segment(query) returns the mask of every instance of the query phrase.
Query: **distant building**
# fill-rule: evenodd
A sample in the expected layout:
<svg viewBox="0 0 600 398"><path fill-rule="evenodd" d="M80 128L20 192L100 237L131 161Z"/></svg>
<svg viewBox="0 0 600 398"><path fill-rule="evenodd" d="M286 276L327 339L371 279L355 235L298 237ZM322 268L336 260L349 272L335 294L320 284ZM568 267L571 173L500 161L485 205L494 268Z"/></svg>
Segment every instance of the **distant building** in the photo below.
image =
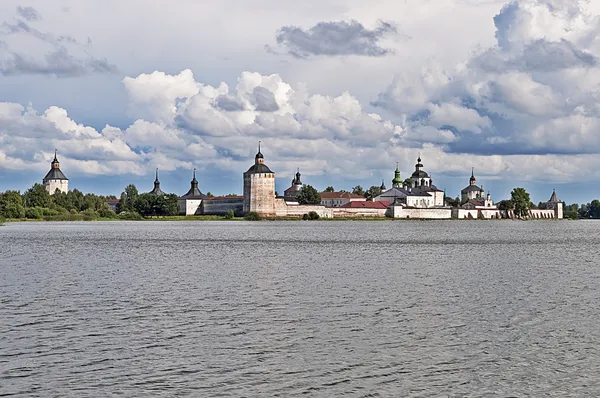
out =
<svg viewBox="0 0 600 398"><path fill-rule="evenodd" d="M148 192L148 194L155 195L166 195L166 193L161 190L160 186L160 182L158 176L158 168L156 168L156 175L154 183L154 187L152 191Z"/></svg>
<svg viewBox="0 0 600 398"><path fill-rule="evenodd" d="M399 206L419 208L444 207L444 192L433 185L432 179L429 174L424 171L420 156L419 155L414 171L409 179L405 182L401 179L400 172L397 165L392 182L392 188L373 198L374 201L388 201Z"/></svg>
<svg viewBox="0 0 600 398"><path fill-rule="evenodd" d="M193 178L191 181L191 186L189 191L178 199L179 209L179 213L183 215L195 215L200 214L202 210L201 207L202 202L207 196L200 191L198 187L198 182L196 178L196 169L194 169L193 174Z"/></svg>
<svg viewBox="0 0 600 398"><path fill-rule="evenodd" d="M555 218L560 219L564 218L563 217L563 203L558 198L555 190L554 189L550 199L547 203L547 204L546 208L549 210L553 210L555 214Z"/></svg>
<svg viewBox="0 0 600 398"><path fill-rule="evenodd" d="M483 200L485 194L484 189L476 185L476 179L474 175L474 168L472 168L472 174L469 180L469 185L461 190L461 203L469 202L467 201L472 200Z"/></svg>
<svg viewBox="0 0 600 398"><path fill-rule="evenodd" d="M117 206L120 202L120 200L118 199L107 199L106 202L111 210L116 212L117 208Z"/></svg>
<svg viewBox="0 0 600 398"><path fill-rule="evenodd" d="M298 193L302 188L303 184L301 181L301 175L298 168L297 172L292 180L291 185L289 188L284 191L284 198L295 198Z"/></svg>
<svg viewBox="0 0 600 398"><path fill-rule="evenodd" d="M321 205L328 207L340 207L352 202L362 201L366 201L366 198L363 196L355 194L348 192L321 192L320 195L321 201Z"/></svg>
<svg viewBox="0 0 600 398"><path fill-rule="evenodd" d="M63 173L60 169L60 164L57 158L57 154L55 149L55 155L53 160L51 163L51 169L46 175L43 180L43 184L47 190L51 195L55 193L57 189L61 192L68 192L68 179Z"/></svg>
<svg viewBox="0 0 600 398"><path fill-rule="evenodd" d="M244 199L243 204L243 213L256 212L262 215L275 215L275 173L271 171L264 161L264 157L260 149L260 141L258 151L255 157L255 162L243 175L243 195Z"/></svg>

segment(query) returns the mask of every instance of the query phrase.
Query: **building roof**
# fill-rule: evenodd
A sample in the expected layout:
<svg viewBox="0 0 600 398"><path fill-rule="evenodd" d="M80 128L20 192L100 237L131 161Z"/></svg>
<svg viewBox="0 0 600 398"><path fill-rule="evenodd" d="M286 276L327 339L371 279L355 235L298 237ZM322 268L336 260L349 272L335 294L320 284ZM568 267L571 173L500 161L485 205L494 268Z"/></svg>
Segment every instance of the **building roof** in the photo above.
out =
<svg viewBox="0 0 600 398"><path fill-rule="evenodd" d="M321 192L320 195L321 199L362 199L366 200L363 196L348 192Z"/></svg>
<svg viewBox="0 0 600 398"><path fill-rule="evenodd" d="M555 191L554 189L551 197L549 201L551 203L556 203L560 202Z"/></svg>
<svg viewBox="0 0 600 398"><path fill-rule="evenodd" d="M268 173L275 174L270 170L268 166L267 166L263 163L259 163L251 166L245 173L246 174L259 174Z"/></svg>
<svg viewBox="0 0 600 398"><path fill-rule="evenodd" d="M191 187L189 191L184 195L180 198L185 199L203 199L207 197L208 196L204 194L199 190L198 186L198 182L196 178L196 169L194 169L193 178L191 182Z"/></svg>
<svg viewBox="0 0 600 398"><path fill-rule="evenodd" d="M44 183L50 180L68 180L68 179L59 168L52 168L46 175L43 180Z"/></svg>
<svg viewBox="0 0 600 398"><path fill-rule="evenodd" d="M411 177L414 178L429 178L429 174L422 170L416 170L416 171L412 173Z"/></svg>
<svg viewBox="0 0 600 398"><path fill-rule="evenodd" d="M46 175L43 180L43 184L50 180L68 180L68 179L63 173L60 169L60 164L57 158L57 152L55 149L55 155L53 160L51 163L51 169Z"/></svg>
<svg viewBox="0 0 600 398"><path fill-rule="evenodd" d="M470 185L461 190L461 193L466 193L475 191L478 192L484 192L482 191L484 190L476 185Z"/></svg>
<svg viewBox="0 0 600 398"><path fill-rule="evenodd" d="M154 187L152 191L149 192L149 194L154 195L166 195L166 193L160 189L160 182L158 178L158 167L156 170L156 175L154 183Z"/></svg>
<svg viewBox="0 0 600 398"><path fill-rule="evenodd" d="M235 195L237 196L225 196L211 197L207 197L203 200L210 201L218 201L235 199L238 200L244 199L244 197L243 196L239 196Z"/></svg>
<svg viewBox="0 0 600 398"><path fill-rule="evenodd" d="M386 209L390 206L391 202L389 201L353 201L343 205L339 208L358 208L379 209Z"/></svg>

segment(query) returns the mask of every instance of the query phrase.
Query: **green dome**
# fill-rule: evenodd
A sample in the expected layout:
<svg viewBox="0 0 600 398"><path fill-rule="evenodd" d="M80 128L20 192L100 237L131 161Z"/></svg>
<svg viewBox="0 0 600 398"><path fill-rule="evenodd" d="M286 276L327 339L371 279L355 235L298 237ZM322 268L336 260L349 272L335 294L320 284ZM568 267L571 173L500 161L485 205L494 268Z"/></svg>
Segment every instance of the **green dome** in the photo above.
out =
<svg viewBox="0 0 600 398"><path fill-rule="evenodd" d="M393 180L392 179L392 184L395 186L401 186L403 182L401 178L400 169L399 171L398 165L395 171L395 176Z"/></svg>

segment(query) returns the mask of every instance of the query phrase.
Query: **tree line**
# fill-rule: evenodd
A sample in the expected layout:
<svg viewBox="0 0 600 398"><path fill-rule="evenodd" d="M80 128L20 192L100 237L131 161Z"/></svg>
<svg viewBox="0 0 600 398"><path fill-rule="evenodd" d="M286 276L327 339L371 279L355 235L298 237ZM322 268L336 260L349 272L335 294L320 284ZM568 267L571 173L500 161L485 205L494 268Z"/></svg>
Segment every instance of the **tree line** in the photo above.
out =
<svg viewBox="0 0 600 398"><path fill-rule="evenodd" d="M0 194L0 217L8 219L84 219L113 218L117 216L110 208L106 202L109 199L117 199L113 196L104 196L92 194L84 194L80 191L75 189L66 193L57 190L52 196L42 184L35 184L22 194L18 191L10 190Z"/></svg>
<svg viewBox="0 0 600 398"><path fill-rule="evenodd" d="M137 216L150 217L173 216L179 214L178 200L178 196L174 194L157 195L146 193L140 194L136 186L130 183L121 194L119 203L117 205L116 210L117 214L122 215L122 218L127 218L124 216L129 216L129 218L134 218Z"/></svg>

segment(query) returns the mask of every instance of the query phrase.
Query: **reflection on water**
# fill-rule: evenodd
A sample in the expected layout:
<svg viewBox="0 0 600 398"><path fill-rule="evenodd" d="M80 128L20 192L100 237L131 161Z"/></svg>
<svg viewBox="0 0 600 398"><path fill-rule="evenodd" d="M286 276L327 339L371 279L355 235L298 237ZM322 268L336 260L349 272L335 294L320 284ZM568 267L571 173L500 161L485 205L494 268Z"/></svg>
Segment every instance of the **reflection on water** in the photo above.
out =
<svg viewBox="0 0 600 398"><path fill-rule="evenodd" d="M108 396L336 396L596 396L600 394L600 327L600 222L566 222L398 221L394 222L248 222L38 223L10 224L0 229L0 395L89 397Z"/></svg>

